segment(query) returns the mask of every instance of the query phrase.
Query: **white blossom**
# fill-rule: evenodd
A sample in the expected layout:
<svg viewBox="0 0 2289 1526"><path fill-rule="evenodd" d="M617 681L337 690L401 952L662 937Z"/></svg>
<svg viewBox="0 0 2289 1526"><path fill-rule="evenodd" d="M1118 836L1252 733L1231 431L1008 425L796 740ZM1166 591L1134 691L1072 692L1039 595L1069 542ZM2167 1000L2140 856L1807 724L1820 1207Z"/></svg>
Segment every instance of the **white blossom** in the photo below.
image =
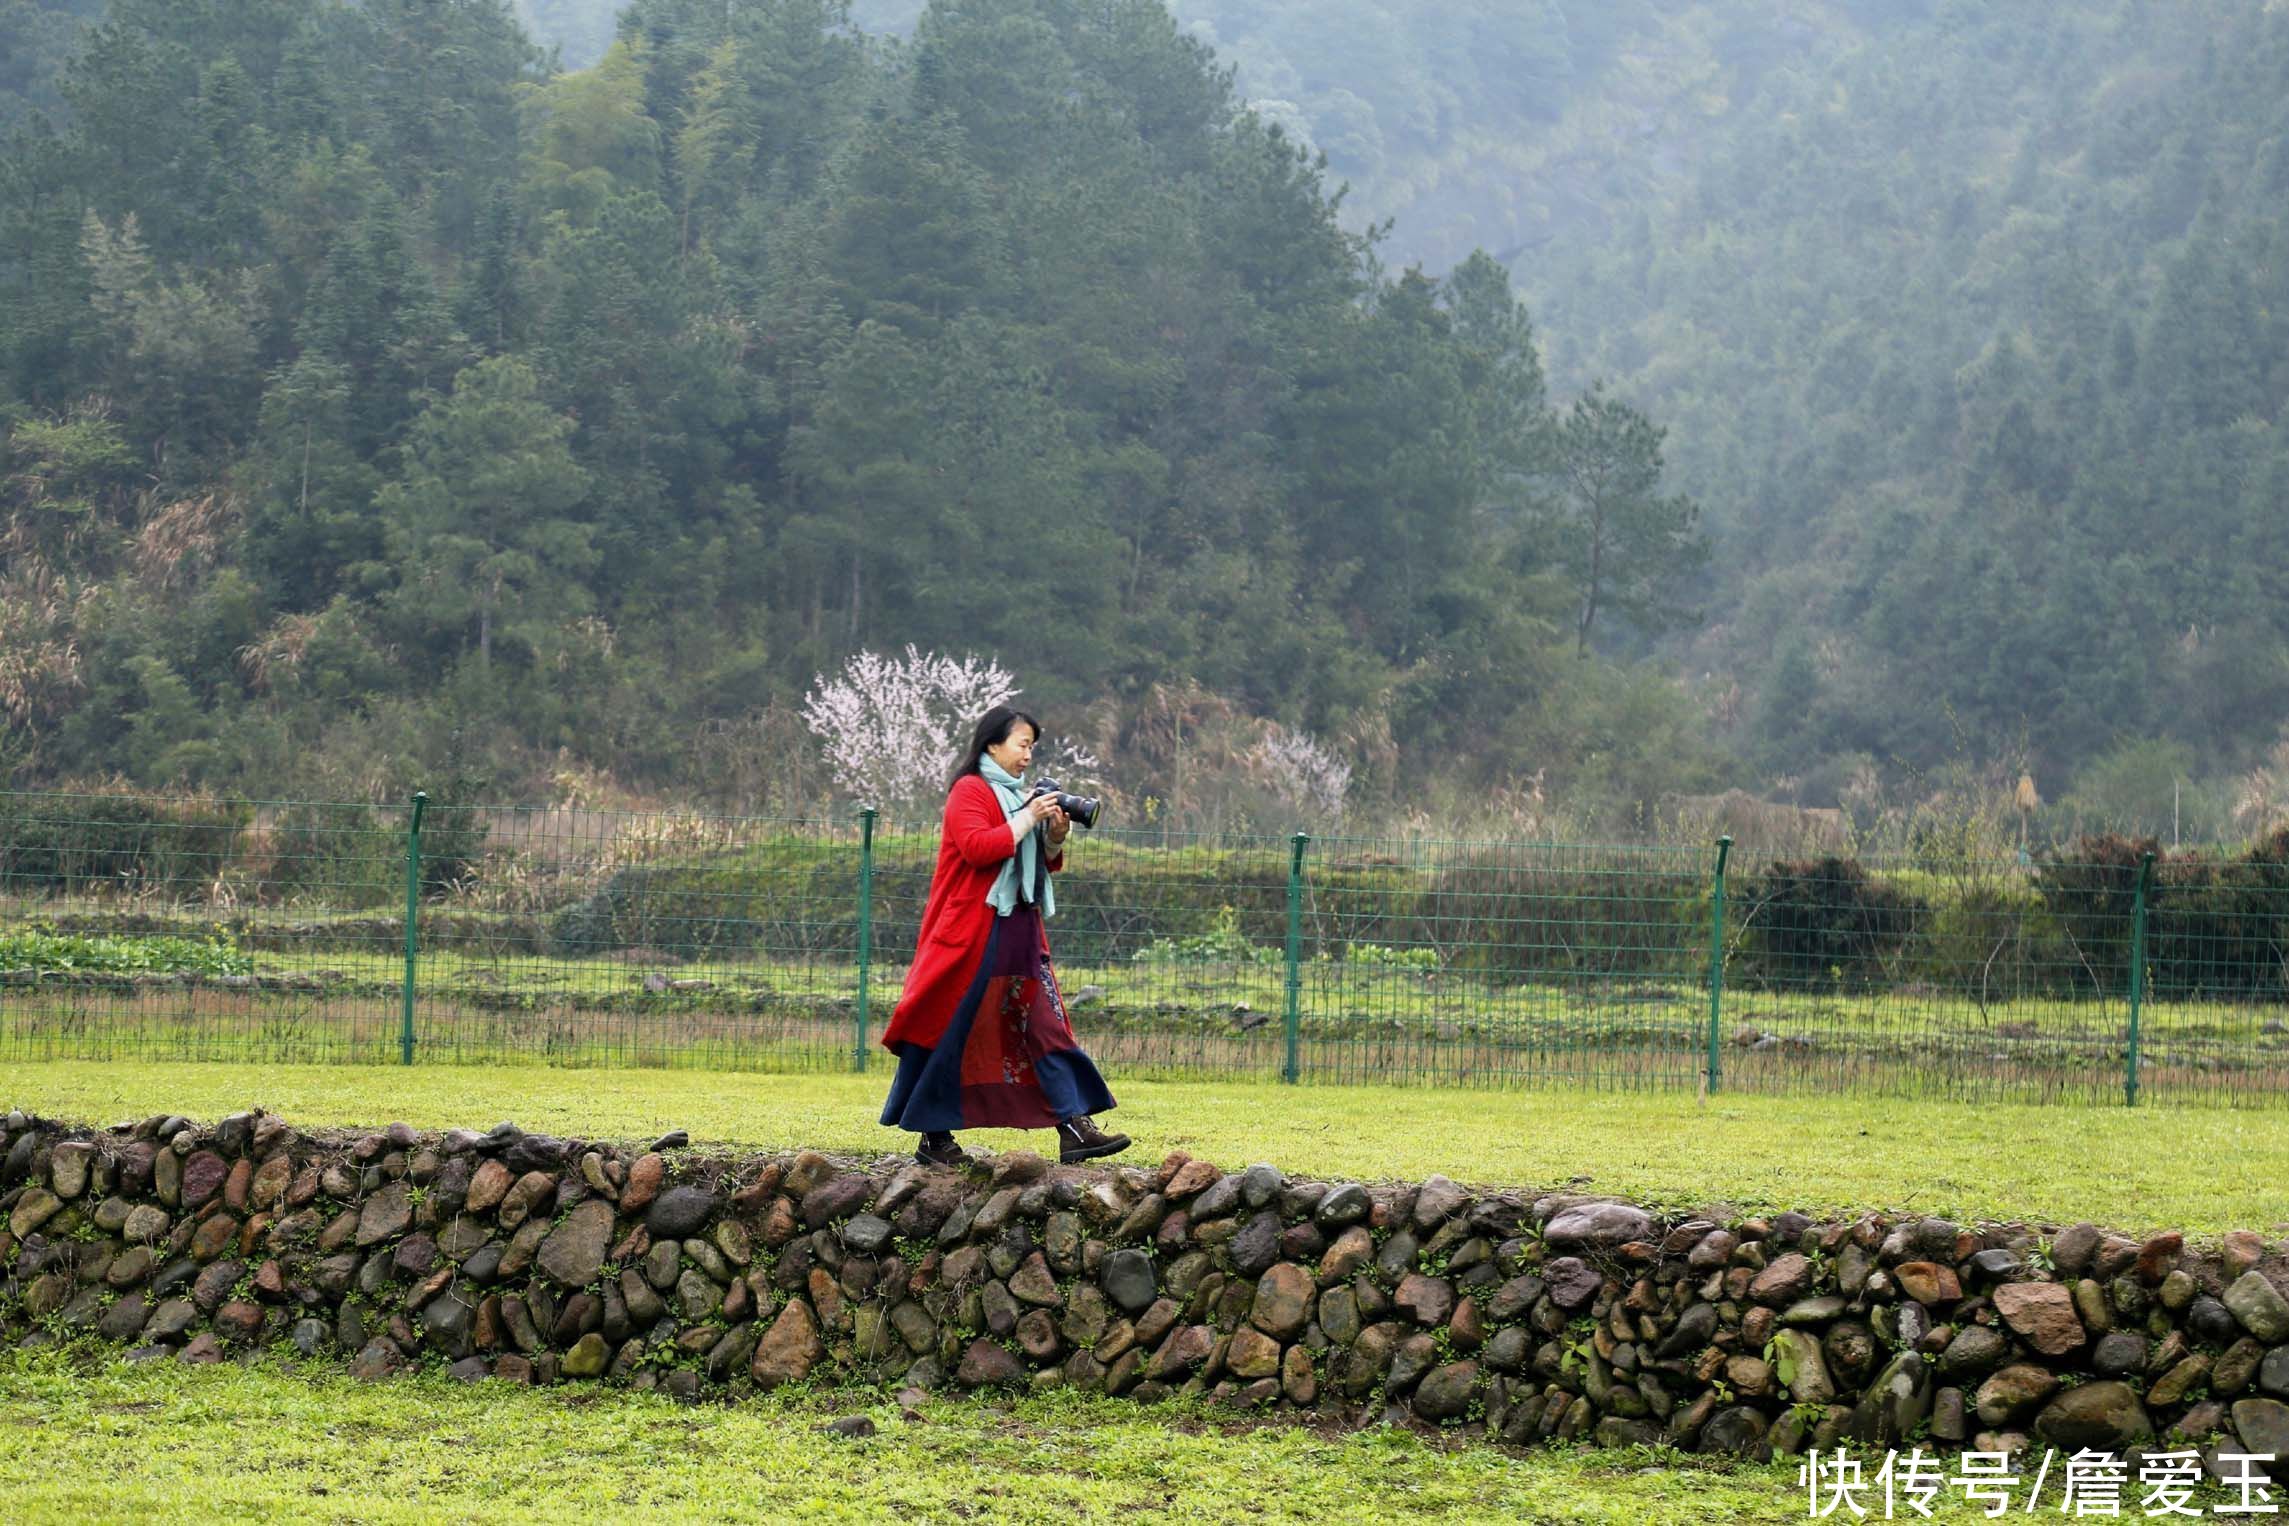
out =
<svg viewBox="0 0 2289 1526"><path fill-rule="evenodd" d="M1263 738L1249 756L1256 773L1291 808L1332 819L1341 817L1352 770L1333 749L1304 731L1291 731L1275 723L1266 723Z"/></svg>
<svg viewBox="0 0 2289 1526"><path fill-rule="evenodd" d="M821 739L842 790L863 803L889 808L917 806L938 797L948 771L980 715L1021 693L1011 674L989 659L921 653L910 643L903 657L887 657L864 650L852 656L838 677L817 676L801 710L806 726Z"/></svg>

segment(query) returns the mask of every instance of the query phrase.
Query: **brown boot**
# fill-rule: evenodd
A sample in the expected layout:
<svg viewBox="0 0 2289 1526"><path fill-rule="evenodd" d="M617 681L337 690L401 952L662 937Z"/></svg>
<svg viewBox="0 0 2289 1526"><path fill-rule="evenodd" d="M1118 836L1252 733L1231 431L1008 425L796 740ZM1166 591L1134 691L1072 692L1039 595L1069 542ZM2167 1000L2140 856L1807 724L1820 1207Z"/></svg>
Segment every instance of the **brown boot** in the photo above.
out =
<svg viewBox="0 0 2289 1526"><path fill-rule="evenodd" d="M1086 1115L1062 1121L1057 1127L1062 1163L1071 1164L1116 1153L1129 1147L1131 1140L1124 1134L1106 1134Z"/></svg>
<svg viewBox="0 0 2289 1526"><path fill-rule="evenodd" d="M969 1165L972 1158L955 1140L951 1132L938 1131L925 1134L914 1152L915 1158L920 1164L957 1167Z"/></svg>

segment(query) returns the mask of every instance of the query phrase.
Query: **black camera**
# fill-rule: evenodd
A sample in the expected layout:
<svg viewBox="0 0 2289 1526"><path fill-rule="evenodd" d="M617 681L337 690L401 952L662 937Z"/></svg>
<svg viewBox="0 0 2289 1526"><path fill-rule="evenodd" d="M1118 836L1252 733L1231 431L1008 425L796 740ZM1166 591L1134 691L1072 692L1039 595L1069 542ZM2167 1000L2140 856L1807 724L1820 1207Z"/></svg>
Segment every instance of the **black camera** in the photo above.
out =
<svg viewBox="0 0 2289 1526"><path fill-rule="evenodd" d="M1103 803L1099 797L1086 797L1065 793L1054 778L1044 777L1036 781L1033 790L1033 797L1050 796L1066 816L1081 827L1094 829Z"/></svg>

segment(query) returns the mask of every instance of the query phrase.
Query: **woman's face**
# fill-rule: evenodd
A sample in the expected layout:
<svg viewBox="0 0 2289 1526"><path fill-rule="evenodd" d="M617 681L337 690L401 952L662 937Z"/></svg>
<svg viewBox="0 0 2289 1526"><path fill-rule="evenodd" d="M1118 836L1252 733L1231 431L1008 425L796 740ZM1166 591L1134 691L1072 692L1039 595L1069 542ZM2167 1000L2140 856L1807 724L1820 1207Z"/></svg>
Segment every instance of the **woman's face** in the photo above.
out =
<svg viewBox="0 0 2289 1526"><path fill-rule="evenodd" d="M1029 769L1036 740L1033 728L1022 720L1013 725L1008 736L1001 742L988 745L987 752L999 766L1012 775L1022 775Z"/></svg>

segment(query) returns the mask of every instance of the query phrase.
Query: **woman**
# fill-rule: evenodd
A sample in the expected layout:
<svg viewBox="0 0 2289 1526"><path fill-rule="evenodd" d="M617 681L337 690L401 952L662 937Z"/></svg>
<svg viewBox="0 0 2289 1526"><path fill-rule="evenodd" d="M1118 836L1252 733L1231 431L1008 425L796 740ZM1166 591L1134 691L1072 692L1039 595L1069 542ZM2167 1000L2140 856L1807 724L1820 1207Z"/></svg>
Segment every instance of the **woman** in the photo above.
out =
<svg viewBox="0 0 2289 1526"><path fill-rule="evenodd" d="M1101 1076L1072 1034L1048 952L1045 919L1055 913L1049 876L1061 870L1069 822L1051 796L1031 796L1023 782L1040 730L1032 716L998 705L981 718L949 787L938 859L926 902L916 954L883 1042L900 1060L880 1122L922 1134L915 1158L926 1164L958 1165L969 1161L952 1132L964 1127L1057 1128L1062 1162L1071 1163L1117 1152L1131 1143L1125 1135L1103 1133L1089 1116L1116 1106Z"/></svg>

